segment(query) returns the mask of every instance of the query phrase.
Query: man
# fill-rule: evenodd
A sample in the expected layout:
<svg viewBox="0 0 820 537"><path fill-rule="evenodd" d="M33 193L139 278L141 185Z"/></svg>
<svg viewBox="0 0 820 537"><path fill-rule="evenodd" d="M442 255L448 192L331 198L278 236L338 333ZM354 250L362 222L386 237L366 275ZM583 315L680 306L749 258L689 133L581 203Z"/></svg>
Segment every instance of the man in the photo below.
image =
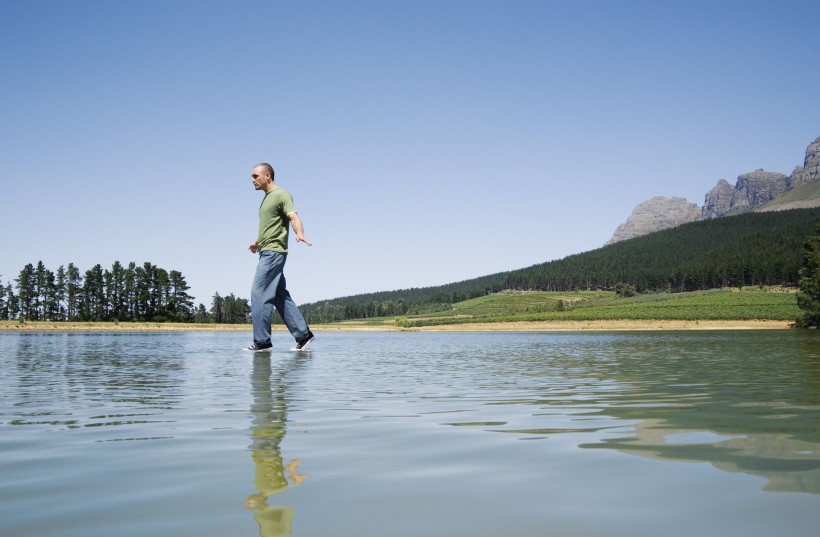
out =
<svg viewBox="0 0 820 537"><path fill-rule="evenodd" d="M291 335L296 339L296 350L305 349L314 337L307 324L287 290L283 271L287 255L289 232L289 226L293 227L297 242L303 242L309 246L313 244L305 238L303 225L295 209L291 195L274 183L274 171L270 164L262 163L252 168L252 182L256 190L266 192L259 209L259 228L258 239L248 247L252 253L260 255L251 293L253 332L254 344L245 349L251 351L263 351L271 348L271 320L274 307L283 319Z"/></svg>

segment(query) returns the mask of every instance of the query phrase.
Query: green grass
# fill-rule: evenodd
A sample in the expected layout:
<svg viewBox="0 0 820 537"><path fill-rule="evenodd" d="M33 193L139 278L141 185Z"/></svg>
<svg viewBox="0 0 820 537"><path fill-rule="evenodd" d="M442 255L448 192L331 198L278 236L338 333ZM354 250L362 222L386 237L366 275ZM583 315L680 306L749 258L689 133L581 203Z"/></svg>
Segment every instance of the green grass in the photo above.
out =
<svg viewBox="0 0 820 537"><path fill-rule="evenodd" d="M504 292L454 304L451 310L403 317L397 324L407 327L476 322L547 321L574 320L578 321L615 320L764 320L793 321L799 316L794 290L746 288L742 290L727 289L681 293L664 293L641 295L629 298L618 298L614 292L601 291L568 293L548 292Z"/></svg>
<svg viewBox="0 0 820 537"><path fill-rule="evenodd" d="M812 200L820 198L820 181L813 181L806 184L800 185L778 197L763 206L768 208L773 207L796 201L807 200Z"/></svg>

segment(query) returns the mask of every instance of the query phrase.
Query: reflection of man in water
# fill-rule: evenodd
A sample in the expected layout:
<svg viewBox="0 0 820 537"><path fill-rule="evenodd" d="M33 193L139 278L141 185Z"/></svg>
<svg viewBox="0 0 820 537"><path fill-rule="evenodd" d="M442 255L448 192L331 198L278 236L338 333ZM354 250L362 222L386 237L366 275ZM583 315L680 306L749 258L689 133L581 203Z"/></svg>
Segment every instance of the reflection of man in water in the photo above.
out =
<svg viewBox="0 0 820 537"><path fill-rule="evenodd" d="M260 536L265 537L279 537L291 534L291 521L295 512L289 507L269 507L267 501L270 496L302 482L306 477L298 472L299 459L294 460L285 465L281 455L280 444L286 433L286 410L285 387L281 381L272 386L270 355L255 355L251 382L254 403L251 408L252 416L252 458L255 464L255 487L259 492L248 497L246 501L246 508L256 510L254 518L260 527Z"/></svg>

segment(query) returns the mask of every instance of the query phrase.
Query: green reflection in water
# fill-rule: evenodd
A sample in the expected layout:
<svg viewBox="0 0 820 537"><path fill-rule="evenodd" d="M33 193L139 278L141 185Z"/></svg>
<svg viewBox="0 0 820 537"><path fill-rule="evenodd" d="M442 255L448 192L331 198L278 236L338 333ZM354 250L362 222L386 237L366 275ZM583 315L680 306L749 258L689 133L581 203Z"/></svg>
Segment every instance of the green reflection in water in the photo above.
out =
<svg viewBox="0 0 820 537"><path fill-rule="evenodd" d="M258 492L249 496L246 500L246 508L255 511L254 519L260 527L260 537L279 537L291 534L295 512L291 507L268 506L268 499L275 494L302 483L307 477L299 472L299 460L295 459L285 464L281 452L281 443L286 434L287 412L287 388L284 377L288 371L278 372L278 378L274 379L269 354L255 355L251 383L253 399L252 412L251 443L250 447L255 468L254 486ZM295 360L291 364L298 365L301 360Z"/></svg>
<svg viewBox="0 0 820 537"><path fill-rule="evenodd" d="M24 334L18 337L12 376L15 390L15 417L7 421L10 426L50 426L52 430L162 424L174 421L156 418L178 408L183 396L180 391L180 378L186 374L183 355L159 352L155 342L129 334L112 334L90 337L86 334ZM149 436L136 438L129 437L109 439L104 441L143 440L168 437ZM117 410L104 414L88 413L98 407Z"/></svg>
<svg viewBox="0 0 820 537"><path fill-rule="evenodd" d="M561 361L557 367L567 369L583 362L585 374L594 376L575 388L539 401L585 408L604 421L614 419L615 423L632 422L632 434L614 432L598 441L580 444L584 448L607 448L650 458L709 463L722 471L752 474L767 479L765 490L820 494L820 340L813 334L776 334L755 332L749 333L694 335L660 338L654 335L614 338L608 351ZM603 386L612 381L618 384L616 389L596 390L593 385ZM550 431L544 429L530 432L541 435ZM582 419L589 420L591 413L585 412Z"/></svg>
<svg viewBox="0 0 820 537"><path fill-rule="evenodd" d="M536 337L478 357L487 367L479 377L461 379L464 384L477 387L467 395L482 403L485 410L465 409L466 419L441 425L491 427L488 431L541 440L560 435L574 435L582 449L614 449L624 453L663 460L708 463L721 470L759 476L766 480L765 490L820 494L820 334L814 331L703 331L600 334L555 334ZM479 419L484 411L508 420ZM466 358L459 374L469 371L470 360ZM456 352L452 360L463 359ZM491 407L510 407L502 411ZM504 397L492 398L501 391Z"/></svg>

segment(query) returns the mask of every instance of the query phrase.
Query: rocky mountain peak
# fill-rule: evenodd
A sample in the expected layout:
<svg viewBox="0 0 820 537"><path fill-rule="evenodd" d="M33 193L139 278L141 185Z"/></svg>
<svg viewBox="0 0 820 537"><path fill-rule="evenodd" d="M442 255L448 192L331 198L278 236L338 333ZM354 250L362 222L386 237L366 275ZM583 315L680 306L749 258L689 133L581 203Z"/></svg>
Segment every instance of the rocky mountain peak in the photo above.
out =
<svg viewBox="0 0 820 537"><path fill-rule="evenodd" d="M752 208L763 204L786 192L789 188L789 177L781 173L769 172L759 169L754 172L743 174L738 177L730 208L734 211L741 211L747 208Z"/></svg>
<svg viewBox="0 0 820 537"><path fill-rule="evenodd" d="M790 181L791 188L820 179L820 136L813 142L807 148L803 166L797 166L792 174Z"/></svg>
<svg viewBox="0 0 820 537"><path fill-rule="evenodd" d="M674 227L694 220L700 211L698 206L681 197L668 198L661 196L657 196L637 205L625 222L618 227L613 236L606 244L612 243L643 235L662 229Z"/></svg>
<svg viewBox="0 0 820 537"><path fill-rule="evenodd" d="M706 220L723 216L728 213L731 208L731 204L735 189L729 182L724 179L720 179L715 187L714 187L706 194L703 207L696 220Z"/></svg>

